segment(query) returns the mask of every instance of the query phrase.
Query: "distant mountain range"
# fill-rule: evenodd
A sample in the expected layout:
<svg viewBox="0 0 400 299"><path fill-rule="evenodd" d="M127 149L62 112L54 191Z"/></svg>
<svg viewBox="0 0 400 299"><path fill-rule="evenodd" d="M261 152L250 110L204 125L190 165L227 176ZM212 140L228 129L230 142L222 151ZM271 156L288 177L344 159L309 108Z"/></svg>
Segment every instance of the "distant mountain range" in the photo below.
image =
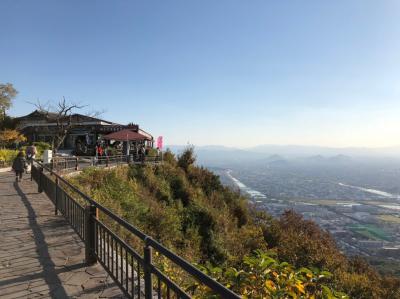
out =
<svg viewBox="0 0 400 299"><path fill-rule="evenodd" d="M400 158L400 147L372 148L351 147L345 148L340 148L313 146L283 145L263 145L247 148L240 148L212 145L205 146L195 146L195 153L200 164L218 166L235 163L264 163L277 165L286 163L288 160L299 159L309 163L343 163L348 162L354 158ZM165 146L175 153L180 153L188 146L180 145Z"/></svg>

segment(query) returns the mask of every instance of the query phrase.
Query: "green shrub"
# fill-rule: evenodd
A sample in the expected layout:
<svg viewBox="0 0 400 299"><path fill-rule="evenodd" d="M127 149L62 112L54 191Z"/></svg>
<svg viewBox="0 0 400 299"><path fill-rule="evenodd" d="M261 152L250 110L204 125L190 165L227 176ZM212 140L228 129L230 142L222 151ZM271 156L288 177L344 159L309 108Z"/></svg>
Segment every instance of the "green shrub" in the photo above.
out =
<svg viewBox="0 0 400 299"><path fill-rule="evenodd" d="M312 269L304 268L296 269L288 263L284 262L279 262L271 252L265 252L258 250L252 254L244 257L239 268L229 267L227 268L215 267L208 265L200 267L204 272L214 277L222 283L233 290L244 298L324 298L329 299L344 298L350 298L345 294L334 290L326 284L331 280L332 274L327 271L321 271L317 269ZM206 288L200 288L198 298L216 298L215 295L208 293Z"/></svg>
<svg viewBox="0 0 400 299"><path fill-rule="evenodd" d="M18 153L18 150L2 149L0 149L0 161L1 161L7 165L11 164L13 160L14 160Z"/></svg>
<svg viewBox="0 0 400 299"><path fill-rule="evenodd" d="M38 159L42 157L44 150L50 150L52 149L51 145L45 142L36 142L32 143L34 144L37 150L37 154L36 156Z"/></svg>
<svg viewBox="0 0 400 299"><path fill-rule="evenodd" d="M188 171L190 166L192 166L195 162L196 158L194 152L194 147L192 146L188 146L178 157L178 166L184 170L186 172Z"/></svg>

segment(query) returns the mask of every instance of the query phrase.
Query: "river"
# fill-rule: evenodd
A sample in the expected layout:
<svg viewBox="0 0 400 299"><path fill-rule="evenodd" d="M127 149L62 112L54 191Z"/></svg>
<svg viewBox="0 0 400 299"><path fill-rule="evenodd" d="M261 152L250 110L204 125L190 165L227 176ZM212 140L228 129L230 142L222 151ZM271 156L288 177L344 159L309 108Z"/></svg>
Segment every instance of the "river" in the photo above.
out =
<svg viewBox="0 0 400 299"><path fill-rule="evenodd" d="M233 172L231 170L227 170L226 173L228 177L232 180L241 191L247 194L257 202L261 202L263 200L261 199L265 199L268 197L266 195L256 190L252 189L233 176L232 176L231 172Z"/></svg>

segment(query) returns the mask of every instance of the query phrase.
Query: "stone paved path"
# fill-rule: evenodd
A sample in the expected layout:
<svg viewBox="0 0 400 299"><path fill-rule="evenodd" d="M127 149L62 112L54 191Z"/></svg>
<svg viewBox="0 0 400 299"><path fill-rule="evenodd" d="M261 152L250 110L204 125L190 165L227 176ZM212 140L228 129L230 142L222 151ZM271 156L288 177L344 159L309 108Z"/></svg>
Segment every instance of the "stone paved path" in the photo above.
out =
<svg viewBox="0 0 400 299"><path fill-rule="evenodd" d="M78 236L61 216L55 216L53 204L44 194L37 193L37 186L26 177L17 185L13 172L0 173L0 299L17 298L124 298L121 292L102 267L98 264L90 267L84 265L84 246Z"/></svg>

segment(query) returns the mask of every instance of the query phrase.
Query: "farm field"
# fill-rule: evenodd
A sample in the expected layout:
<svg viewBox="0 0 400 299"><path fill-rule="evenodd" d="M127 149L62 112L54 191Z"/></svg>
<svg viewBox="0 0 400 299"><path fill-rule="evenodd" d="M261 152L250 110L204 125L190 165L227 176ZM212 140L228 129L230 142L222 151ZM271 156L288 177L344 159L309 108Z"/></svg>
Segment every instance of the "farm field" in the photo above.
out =
<svg viewBox="0 0 400 299"><path fill-rule="evenodd" d="M353 224L348 227L351 231L355 233L363 236L369 239L375 240L390 241L390 238L385 231L378 227L372 224Z"/></svg>

